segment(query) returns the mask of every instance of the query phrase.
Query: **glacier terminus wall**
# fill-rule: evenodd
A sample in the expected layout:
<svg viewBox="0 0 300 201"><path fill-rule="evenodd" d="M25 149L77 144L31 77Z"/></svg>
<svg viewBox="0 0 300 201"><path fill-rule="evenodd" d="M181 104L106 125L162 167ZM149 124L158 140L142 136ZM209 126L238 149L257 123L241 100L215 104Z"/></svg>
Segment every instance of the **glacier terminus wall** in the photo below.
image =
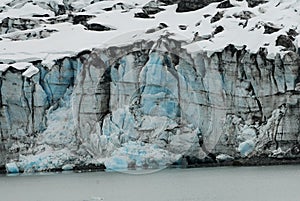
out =
<svg viewBox="0 0 300 201"><path fill-rule="evenodd" d="M190 32L192 37L184 34L192 25L188 24L176 26L180 33L172 31L172 22L154 21L155 26L145 31L134 31L116 35L105 42L101 41L101 37L106 37L120 27L105 24L100 25L89 19L102 20L101 13L75 14L76 6L73 14L64 14L62 8L67 12L69 7L54 7L62 9L57 10L41 21L31 19L26 21L10 17L2 20L0 46L13 42L17 45L36 40L46 41L56 37L61 32L71 33L68 29L83 34L91 34L87 38L102 33L92 42L101 44L90 48L76 49L71 53L62 50L65 46L60 47L57 54L52 49L44 56L43 50L28 57L19 50L19 55L13 60L3 49L0 66L0 165L5 166L8 172L30 172L62 169L66 170L83 167L105 167L109 169L156 169L172 165L189 166L232 164L266 164L299 160L300 152L299 136L300 126L300 62L297 27L264 22L267 9L276 9L281 6L265 1L251 4L246 1L213 1L202 7L199 12L210 13L216 11L215 15L201 15L195 11L186 12L186 10L177 13L191 13L193 19L202 18L195 25L196 29L202 26L207 28L210 34L205 34L205 29ZM143 12L150 16L149 21L154 20L165 12L177 10L173 5L179 2L162 2L158 4L152 3L143 7ZM233 24L250 34L243 40L235 39L231 42L226 43L227 31ZM111 15L136 11L134 6L115 4L104 13L114 12ZM257 31L268 40L258 44L252 38ZM282 8L289 3L282 1Z"/></svg>

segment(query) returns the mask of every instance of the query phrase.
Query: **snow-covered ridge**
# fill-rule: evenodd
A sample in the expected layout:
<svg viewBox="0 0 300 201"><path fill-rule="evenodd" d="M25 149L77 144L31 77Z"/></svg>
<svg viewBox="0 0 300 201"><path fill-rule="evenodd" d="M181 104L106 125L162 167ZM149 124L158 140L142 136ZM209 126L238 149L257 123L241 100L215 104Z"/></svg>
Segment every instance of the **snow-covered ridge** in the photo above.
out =
<svg viewBox="0 0 300 201"><path fill-rule="evenodd" d="M211 53L222 50L231 43L238 48L246 47L251 53L257 53L260 48L265 48L269 58L274 58L277 53L284 54L288 51L298 51L300 5L299 1L294 0L290 1L276 0L261 4L255 7L248 7L247 1L228 1L230 6L223 8L218 1L196 11L181 13L176 12L177 5L166 6L162 3L156 2L149 3L145 0L135 1L102 1L96 2L87 0L75 1L44 1L40 0L28 1L12 1L6 0L1 2L0 20L2 20L0 35L0 62L4 63L19 62L30 62L36 60L46 61L59 59L63 57L76 55L80 51L102 46L118 38L118 42L113 45L121 45L128 41L133 42L142 38L152 38L156 36L147 36L147 30L157 27L162 22L167 25L164 31L173 34L175 38L184 38L188 43L187 48L189 52L206 52ZM137 13L152 13L144 9L147 5L158 14L150 14L150 18L135 17ZM123 33L127 35L126 41L122 41ZM141 36L136 37L138 31Z"/></svg>
<svg viewBox="0 0 300 201"><path fill-rule="evenodd" d="M10 64L0 64L0 72L4 72L9 68L13 68L20 71L25 71L21 74L24 76L29 78L33 76L35 74L39 72L38 68L36 68L33 64L24 62L18 62L20 63Z"/></svg>

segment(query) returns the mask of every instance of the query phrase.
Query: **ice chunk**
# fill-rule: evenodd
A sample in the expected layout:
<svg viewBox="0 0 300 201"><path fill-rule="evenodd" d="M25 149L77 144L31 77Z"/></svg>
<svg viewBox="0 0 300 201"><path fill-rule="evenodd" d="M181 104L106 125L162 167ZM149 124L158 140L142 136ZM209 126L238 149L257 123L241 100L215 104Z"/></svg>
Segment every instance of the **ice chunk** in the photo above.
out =
<svg viewBox="0 0 300 201"><path fill-rule="evenodd" d="M74 166L73 164L67 164L63 166L62 169L63 170L67 171L72 170L73 170Z"/></svg>
<svg viewBox="0 0 300 201"><path fill-rule="evenodd" d="M123 171L128 169L129 167L134 168L143 168L160 169L165 167L169 164L171 164L179 159L182 155L177 155L162 149L155 145L147 144L140 142L133 142L131 141L127 143L124 143L123 146L113 152L110 158L106 159L105 164L106 168L110 170Z"/></svg>
<svg viewBox="0 0 300 201"><path fill-rule="evenodd" d="M234 159L232 156L225 154L219 154L216 158L217 160L222 161L230 161Z"/></svg>
<svg viewBox="0 0 300 201"><path fill-rule="evenodd" d="M105 167L109 170L126 170L128 168L128 164L127 160L128 160L125 156L122 156L118 157L114 157L110 158L105 161Z"/></svg>
<svg viewBox="0 0 300 201"><path fill-rule="evenodd" d="M242 157L246 157L247 156L254 150L255 144L253 140L247 140L239 144L238 150L240 153Z"/></svg>
<svg viewBox="0 0 300 201"><path fill-rule="evenodd" d="M10 163L8 163L5 165L7 173L19 173L19 169L17 165L15 164L17 163L12 162Z"/></svg>

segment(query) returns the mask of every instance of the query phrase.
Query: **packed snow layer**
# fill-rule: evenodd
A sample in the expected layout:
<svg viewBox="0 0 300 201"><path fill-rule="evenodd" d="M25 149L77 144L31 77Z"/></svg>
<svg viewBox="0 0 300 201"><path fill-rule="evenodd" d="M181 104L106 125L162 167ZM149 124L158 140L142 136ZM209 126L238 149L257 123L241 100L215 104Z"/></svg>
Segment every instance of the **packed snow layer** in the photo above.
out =
<svg viewBox="0 0 300 201"><path fill-rule="evenodd" d="M150 19L137 18L133 17L136 12L140 12L141 8L147 1L131 1L126 3L133 5L131 9L125 11L121 10L104 11L100 13L92 13L95 17L87 22L90 23L98 23L102 25L109 25L117 30L100 32L87 30L81 24L73 25L68 22L51 24L47 21L49 17L43 18L39 25L49 29L54 29L59 31L46 38L41 40L21 41L12 42L5 39L0 42L0 61L6 62L13 61L18 61L47 60L48 57L54 60L69 55L74 55L83 50L101 46L111 42L115 45L123 45L126 40L132 42L145 38L153 39L157 34L153 33L147 34L151 36L148 38L144 31L156 27L163 22L168 26L165 31L190 43L186 48L191 52L213 52L220 51L225 47L231 44L241 48L244 46L253 53L257 53L260 47L266 48L270 58L274 57L276 53L281 52L284 48L280 46L276 46L275 41L279 35L285 35L290 29L299 32L299 13L300 7L298 1L281 1L277 0L266 3L250 9L245 1L235 2L234 7L225 9L217 8L218 3L213 3L202 9L190 12L182 13L175 13L177 5L166 6L162 6L165 10L160 12ZM36 19L28 15L33 14L46 14L50 10L45 10L43 6L26 3L11 8L5 5L5 9L0 15L0 20L7 17ZM87 11L72 13L78 15L89 14L89 7L101 5L99 9L111 6L120 1L104 1L89 5L89 1L71 1L71 3L80 3L81 9ZM275 27L279 27L279 30L270 34L264 34L265 30L264 24L269 24ZM223 17L218 21L212 23L212 19L217 12L221 12ZM222 26L224 30L220 33L214 35L214 31L218 26ZM250 18L242 18L245 12L251 13ZM178 25L184 25L188 28L182 31ZM299 35L294 42L297 47ZM208 37L207 41L200 38ZM274 13L281 13L275 16ZM114 44L114 39L118 41ZM51 13L48 14L53 17Z"/></svg>

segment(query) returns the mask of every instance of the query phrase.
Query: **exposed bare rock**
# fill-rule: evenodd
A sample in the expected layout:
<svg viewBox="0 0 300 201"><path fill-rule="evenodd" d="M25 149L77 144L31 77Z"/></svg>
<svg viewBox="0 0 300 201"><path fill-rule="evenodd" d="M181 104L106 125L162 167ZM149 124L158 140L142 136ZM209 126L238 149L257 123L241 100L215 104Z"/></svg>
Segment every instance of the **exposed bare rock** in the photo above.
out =
<svg viewBox="0 0 300 201"><path fill-rule="evenodd" d="M161 2L167 5L171 5L176 4L180 2L180 0L158 0Z"/></svg>
<svg viewBox="0 0 300 201"><path fill-rule="evenodd" d="M74 24L83 24L83 25L87 24L87 21L95 17L94 15L74 15L70 14L68 15L69 21L70 21Z"/></svg>
<svg viewBox="0 0 300 201"><path fill-rule="evenodd" d="M134 17L139 18L155 18L153 16L149 16L149 15L143 12L137 12L139 13L135 13L134 16Z"/></svg>
<svg viewBox="0 0 300 201"><path fill-rule="evenodd" d="M65 5L59 4L58 3L54 1L50 1L48 5L51 11L52 10L54 12L55 16L66 14L66 9Z"/></svg>
<svg viewBox="0 0 300 201"><path fill-rule="evenodd" d="M116 29L106 26L96 23L90 23L92 24L87 24L86 26L88 30L95 31L107 31L114 30Z"/></svg>
<svg viewBox="0 0 300 201"><path fill-rule="evenodd" d="M119 10L128 11L133 8L134 8L134 6L120 2L115 4L111 7L109 7L102 9L106 11Z"/></svg>
<svg viewBox="0 0 300 201"><path fill-rule="evenodd" d="M272 23L264 23L264 30L265 28L264 34L271 34L280 30L284 27L280 26L277 26Z"/></svg>
<svg viewBox="0 0 300 201"><path fill-rule="evenodd" d="M142 9L144 13L151 15L158 13L165 10L166 9L160 8L161 4L159 2L153 1L151 1L149 2L145 5L144 5Z"/></svg>
<svg viewBox="0 0 300 201"><path fill-rule="evenodd" d="M211 19L210 22L213 23L218 21L223 18L224 14L224 12L223 11L219 11L221 12L217 12Z"/></svg>
<svg viewBox="0 0 300 201"><path fill-rule="evenodd" d="M164 23L160 23L157 27L153 28L151 28L145 31L147 32L144 33L148 34L153 33L159 31L168 27L168 25Z"/></svg>
<svg viewBox="0 0 300 201"><path fill-rule="evenodd" d="M277 39L276 42L276 46L282 46L286 48L286 50L289 50L295 52L296 50L296 48L292 41L288 36L284 35L280 35Z"/></svg>
<svg viewBox="0 0 300 201"><path fill-rule="evenodd" d="M255 7L261 4L267 3L269 1L261 0L247 0L249 8L250 7Z"/></svg>
<svg viewBox="0 0 300 201"><path fill-rule="evenodd" d="M212 3L219 2L223 2L218 5L219 8L229 8L233 6L229 1L215 0L183 0L178 2L176 1L168 1L169 4L178 3L177 13L178 12L186 12L195 10L200 9ZM261 0L247 0L249 7L255 7L261 4L267 3L267 1Z"/></svg>
<svg viewBox="0 0 300 201"><path fill-rule="evenodd" d="M3 34L14 32L20 30L24 30L33 29L39 27L42 22L43 24L43 21L41 20L37 20L18 18L12 18L6 17L8 18L4 18L0 24L0 33Z"/></svg>
<svg viewBox="0 0 300 201"><path fill-rule="evenodd" d="M216 27L213 33L213 35L217 34L225 30L224 29L222 26L217 26L219 27Z"/></svg>
<svg viewBox="0 0 300 201"><path fill-rule="evenodd" d="M234 17L239 18L243 20L248 20L253 17L255 17L255 14L250 11L242 11L238 13L236 13L233 15Z"/></svg>
<svg viewBox="0 0 300 201"><path fill-rule="evenodd" d="M51 16L48 14L33 14L32 17L41 18L46 18Z"/></svg>
<svg viewBox="0 0 300 201"><path fill-rule="evenodd" d="M185 25L179 25L178 27L182 30L186 30L187 28L187 26Z"/></svg>
<svg viewBox="0 0 300 201"><path fill-rule="evenodd" d="M223 0L181 0L183 1L179 1L177 10L175 11L180 12L186 12L196 10L204 7L210 4L211 3L217 2L221 2Z"/></svg>
<svg viewBox="0 0 300 201"><path fill-rule="evenodd" d="M49 37L52 33L57 32L57 30L51 29L53 30L47 29L40 29L42 30L37 30L27 31L15 33L6 34L3 38L7 38L12 40L15 41L24 40L37 39L41 39Z"/></svg>
<svg viewBox="0 0 300 201"><path fill-rule="evenodd" d="M228 8L235 7L229 2L231 1L227 0L225 1L221 2L223 3L218 4L217 8Z"/></svg>
<svg viewBox="0 0 300 201"><path fill-rule="evenodd" d="M293 29L289 29L289 32L288 30L287 34L290 38L290 39L294 40L294 36L295 37L299 35L299 33Z"/></svg>

